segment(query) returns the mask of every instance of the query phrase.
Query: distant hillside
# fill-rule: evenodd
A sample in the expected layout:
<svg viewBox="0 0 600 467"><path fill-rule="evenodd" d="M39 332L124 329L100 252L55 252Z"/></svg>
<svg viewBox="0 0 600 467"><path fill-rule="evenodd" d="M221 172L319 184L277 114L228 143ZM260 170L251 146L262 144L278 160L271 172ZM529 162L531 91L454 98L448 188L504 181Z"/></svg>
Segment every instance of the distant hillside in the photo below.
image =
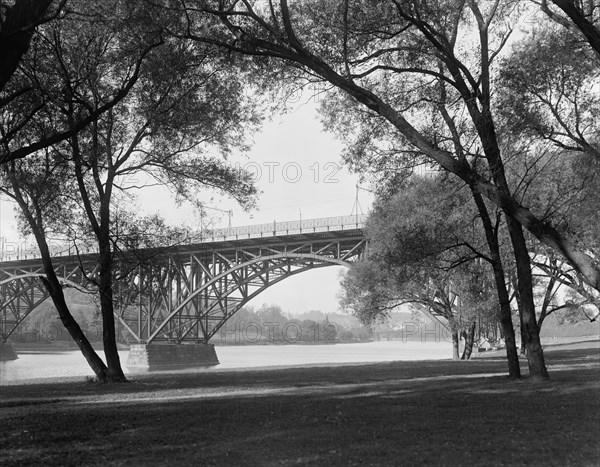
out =
<svg viewBox="0 0 600 467"><path fill-rule="evenodd" d="M98 316L98 309L90 296L75 289L66 289L64 292L67 303L76 320L83 322L94 321ZM56 309L51 299L46 299L38 308L33 311L23 324L30 328L35 328L37 323L47 322L59 319Z"/></svg>
<svg viewBox="0 0 600 467"><path fill-rule="evenodd" d="M61 322L55 307L51 299L47 299L34 310L21 324L11 337L12 341L57 341L70 340L68 333ZM84 330L90 340L101 340L101 328L102 330L98 309L90 296L75 289L66 289L64 293L69 308L75 319Z"/></svg>
<svg viewBox="0 0 600 467"><path fill-rule="evenodd" d="M362 327L360 321L353 315L342 313L325 313L320 310L312 310L296 316L297 320L311 320L317 322L323 322L327 318L329 322L335 323L345 328ZM430 319L423 314L419 314L415 317L410 311L399 311L391 314L388 320L383 323L378 323L374 325L375 329L383 328L384 329L400 329L404 323L419 321L429 323Z"/></svg>

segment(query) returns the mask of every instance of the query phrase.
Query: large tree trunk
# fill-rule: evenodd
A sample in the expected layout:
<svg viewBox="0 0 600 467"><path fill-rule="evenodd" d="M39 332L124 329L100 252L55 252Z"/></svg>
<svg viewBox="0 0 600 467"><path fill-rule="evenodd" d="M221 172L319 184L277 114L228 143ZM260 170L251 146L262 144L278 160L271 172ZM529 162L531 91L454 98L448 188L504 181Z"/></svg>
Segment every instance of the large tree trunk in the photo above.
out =
<svg viewBox="0 0 600 467"><path fill-rule="evenodd" d="M540 341L536 317L533 293L533 281L529 253L527 249L521 225L511 218L508 218L508 225L515 256L517 270L518 290L522 306L521 315L521 334L525 336L526 345L530 376L534 378L540 378L545 379L549 377L546 367L543 352Z"/></svg>
<svg viewBox="0 0 600 467"><path fill-rule="evenodd" d="M77 345L96 376L100 382L107 382L109 378L109 372L107 367L95 351L79 325L71 314L65 299L62 287L55 273L50 254L44 235L37 228L33 228L34 235L39 247L43 261L46 278L42 279L45 286L48 291L63 324Z"/></svg>
<svg viewBox="0 0 600 467"><path fill-rule="evenodd" d="M100 301L102 313L103 329L103 341L104 351L107 363L109 380L115 382L123 382L127 381L121 366L116 339L112 285L101 277L100 296Z"/></svg>
<svg viewBox="0 0 600 467"><path fill-rule="evenodd" d="M507 217L507 225L515 259L519 294L521 299L522 307L522 326L521 333L526 332L528 360L530 376L537 378L548 378L543 353L539 339L539 331L537 325L533 293L533 281L529 254L522 226L511 213L509 209L502 208ZM492 116L487 103L481 111L473 107L469 109L478 132L491 173L492 178L500 194L507 198L512 198L507 180Z"/></svg>
<svg viewBox="0 0 600 467"><path fill-rule="evenodd" d="M100 183L96 185L100 199L99 214L99 221L96 215L85 184L82 169L82 159L77 136L71 139L73 151L77 180L86 213L98 242L100 259L99 266L99 273L100 281L99 287L101 311L103 326L103 345L108 368L108 379L113 382L123 382L127 381L122 369L116 343L113 296L113 261L110 232L110 204L112 189L112 184L114 180L114 170L108 173L104 189Z"/></svg>
<svg viewBox="0 0 600 467"><path fill-rule="evenodd" d="M472 194L478 209L483 226L489 250L499 304L497 315L501 326L506 348L506 352L510 378L521 378L520 366L516 345L515 333L512 319L512 311L510 305L510 298L506 284L506 280L500 252L500 248L496 232L492 224L487 207L481 195L472 189Z"/></svg>
<svg viewBox="0 0 600 467"><path fill-rule="evenodd" d="M113 277L113 259L110 244L109 227L108 222L102 226L99 238L100 256L100 266L99 270L100 280L100 301L103 325L103 339L104 351L108 368L108 375L111 382L126 382L127 380L121 366L116 339L114 312L113 289L112 285Z"/></svg>

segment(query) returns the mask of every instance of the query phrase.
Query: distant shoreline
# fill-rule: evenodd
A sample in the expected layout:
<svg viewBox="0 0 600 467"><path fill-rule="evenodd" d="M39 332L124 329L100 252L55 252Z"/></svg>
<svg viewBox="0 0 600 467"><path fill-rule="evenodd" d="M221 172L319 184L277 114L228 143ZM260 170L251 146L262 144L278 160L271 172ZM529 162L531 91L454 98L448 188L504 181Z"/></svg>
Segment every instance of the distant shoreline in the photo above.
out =
<svg viewBox="0 0 600 467"><path fill-rule="evenodd" d="M244 342L211 342L217 347L260 346L313 345L328 345L351 344L377 342L386 342L386 338L381 340L353 341L270 341ZM34 343L12 342L13 348L18 352L41 352L45 351L54 352L65 352L79 350L75 342L59 341L53 342L42 342ZM543 347L549 347L584 342L600 340L600 335L588 335L590 336L541 337ZM480 352L482 356L489 355L493 353L504 352L504 348ZM102 342L93 342L92 344L95 351L103 351ZM123 351L129 350L129 344L118 343L118 350ZM409 339L405 341L415 342L419 342L421 339ZM393 339L389 342L399 342L403 339Z"/></svg>

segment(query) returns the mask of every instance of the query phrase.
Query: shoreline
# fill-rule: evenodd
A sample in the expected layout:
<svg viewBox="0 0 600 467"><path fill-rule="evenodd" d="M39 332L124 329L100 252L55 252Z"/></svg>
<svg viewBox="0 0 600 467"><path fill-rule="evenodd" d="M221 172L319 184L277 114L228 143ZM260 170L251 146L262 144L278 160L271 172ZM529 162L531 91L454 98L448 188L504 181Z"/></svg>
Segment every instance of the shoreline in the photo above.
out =
<svg viewBox="0 0 600 467"><path fill-rule="evenodd" d="M247 342L211 342L216 348L223 347L266 346L274 346L279 347L291 345L304 345L308 346L319 345L367 344L377 342L404 342L408 343L427 342L422 339L373 339L375 340L335 341L269 341ZM30 343L18 342L9 342L16 351L27 352L34 352L47 350L53 353L58 351L62 351L66 352L80 350L74 342L66 341ZM587 336L581 336L541 337L542 347L546 347L573 343L600 340L600 336L596 335L589 335ZM99 352L103 351L102 342L93 342L92 345L95 351ZM119 351L128 351L131 345L119 343L117 346ZM493 352L501 351L505 348L495 348L495 349L479 352L482 354ZM157 345L175 345L177 344L164 344Z"/></svg>

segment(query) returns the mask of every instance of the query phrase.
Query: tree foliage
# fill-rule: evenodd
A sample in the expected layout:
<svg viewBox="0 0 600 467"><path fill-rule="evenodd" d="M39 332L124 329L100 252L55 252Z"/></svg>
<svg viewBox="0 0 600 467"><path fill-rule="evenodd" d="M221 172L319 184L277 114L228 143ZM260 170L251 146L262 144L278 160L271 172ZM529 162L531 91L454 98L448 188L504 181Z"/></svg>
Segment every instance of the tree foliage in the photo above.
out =
<svg viewBox="0 0 600 467"><path fill-rule="evenodd" d="M600 116L600 68L595 57L568 32L554 27L541 30L535 29L521 41L513 46L513 52L503 60L498 83L501 93L499 101L500 110L512 135L517 135L522 138L549 140L557 147L569 152L584 152L600 159L600 141L598 137L598 120ZM522 66L524 61L528 61L529 67ZM547 60L550 55L553 59Z"/></svg>
<svg viewBox="0 0 600 467"><path fill-rule="evenodd" d="M476 322L488 323L495 320L499 311L488 264L482 260L485 241L477 224L477 212L470 203L468 190L440 177L415 178L391 198L380 198L369 217L367 231L371 240L368 259L353 266L343 279L342 306L350 310L366 324L386 319L392 311L402 304L413 304L445 321L458 341L458 334L470 334L470 346ZM441 184L446 190L438 190ZM454 357L458 357L457 346Z"/></svg>

